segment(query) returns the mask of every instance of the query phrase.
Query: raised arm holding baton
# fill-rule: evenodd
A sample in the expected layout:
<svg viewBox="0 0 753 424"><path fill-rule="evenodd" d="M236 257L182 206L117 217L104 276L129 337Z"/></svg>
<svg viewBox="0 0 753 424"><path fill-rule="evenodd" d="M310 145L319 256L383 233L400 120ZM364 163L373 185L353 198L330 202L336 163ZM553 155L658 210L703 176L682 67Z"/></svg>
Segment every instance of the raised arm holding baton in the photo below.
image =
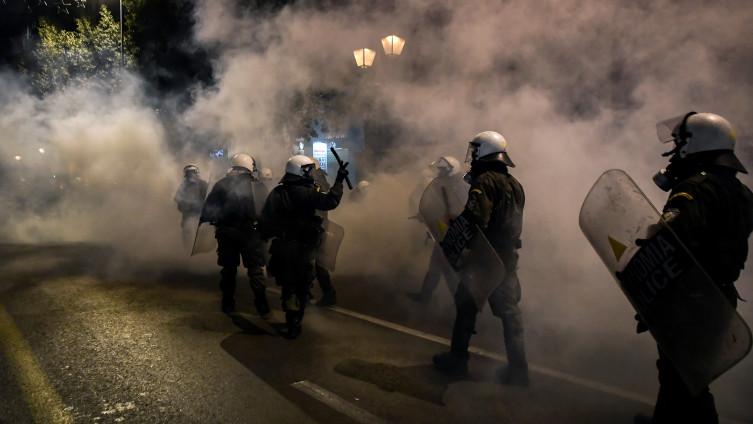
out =
<svg viewBox="0 0 753 424"><path fill-rule="evenodd" d="M338 175L338 179L340 179L341 171L344 175L344 179L349 189L353 190L352 184L348 176L348 172L346 168L349 163L344 163L339 156L334 147L331 147L330 150L335 158L339 165Z"/></svg>

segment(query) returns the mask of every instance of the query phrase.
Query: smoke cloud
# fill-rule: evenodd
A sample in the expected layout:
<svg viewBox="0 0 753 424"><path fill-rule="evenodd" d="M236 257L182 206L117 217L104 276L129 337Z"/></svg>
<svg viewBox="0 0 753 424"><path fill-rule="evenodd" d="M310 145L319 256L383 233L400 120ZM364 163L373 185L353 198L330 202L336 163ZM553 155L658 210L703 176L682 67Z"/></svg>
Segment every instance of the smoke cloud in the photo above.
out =
<svg viewBox="0 0 753 424"><path fill-rule="evenodd" d="M665 162L659 155L667 148L656 142L655 122L690 111L714 111L732 120L741 136L738 150L750 167L750 161L751 31L752 9L742 1L706 2L615 2L570 1L528 2L461 2L418 0L407 2L354 2L335 10L322 10L303 3L272 16L244 15L228 1L203 1L197 14L197 38L221 52L217 62L218 88L200 96L192 112L198 125L212 125L240 146L280 159L290 153L280 132L279 106L294 93L321 86L345 92L350 106L342 116L343 122L376 122L389 129L390 137L369 136L361 162L369 164L370 193L364 202L350 205L347 200L330 216L348 229L340 260L342 273L392 273L397 279L410 269L419 276L427 261L420 226L406 218L416 213L408 207L408 196L421 180L421 169L443 154L463 158L467 141L480 130L500 130L510 141L510 154L518 165L512 172L526 187L527 201L520 268L525 293L523 305L530 325L534 347L561 352L564 363L582 363L597 352L643 352L646 359L654 355L650 340L633 335L632 311L577 227L579 207L593 181L607 168L623 168L631 174L659 207L666 198L649 179ZM395 32L408 40L402 56L393 60L381 54L380 37ZM351 51L366 46L379 51L373 69L356 70ZM753 294L747 272L738 284L744 298ZM730 374L741 375L751 370L750 359ZM740 310L749 321L753 316L749 307ZM650 379L650 358L642 362ZM724 393L733 405L740 398Z"/></svg>
<svg viewBox="0 0 753 424"><path fill-rule="evenodd" d="M214 134L181 149L179 140L171 140L135 76L114 94L94 88L72 88L39 100L11 75L0 75L0 145L3 175L3 206L11 218L1 227L4 237L24 241L85 240L108 242L143 260L168 260L181 255L177 215L171 200L185 161L204 163L199 155L222 139L234 151L248 151L280 176L291 149L294 122L301 117L289 108L299 93L317 89L341 92L347 105L329 126L341 128L367 121L381 128L368 137L360 162L371 185L365 199L357 204L346 197L330 218L347 228L339 263L341 274L375 274L418 277L428 263L428 251L408 200L428 164L443 154L463 158L468 140L483 129L504 133L517 166L512 171L526 189L527 199L520 268L531 348L561 350L562 362L574 366L603 352L642 352L641 365L649 364L653 352L649 338L632 335L632 311L579 230L577 220L580 205L592 183L605 169L620 168L631 174L658 206L666 196L653 186L649 177L666 164L653 127L657 121L693 110L720 113L737 127L743 163L753 169L751 114L753 91L753 9L744 1L544 1L492 1L458 2L434 0L347 2L336 9L300 2L274 13L253 13L228 0L198 1L195 39L214 53L215 86L193 92L194 105L175 116L193 134ZM58 171L73 178L64 196L52 196L40 205L28 205L29 191L52 190L38 179ZM753 372L753 361L749 358L718 383L729 405L745 403L733 393L735 385L751 385L739 376ZM402 56L390 59L382 54L378 39L393 32L407 39ZM373 69L355 69L352 51L365 46L379 51ZM750 272L745 271L738 284L743 298L753 298ZM38 180L34 186L17 179L19 167ZM753 312L745 303L739 310L750 323ZM72 164L76 169L56 170L58 164ZM51 154L35 154L39 145Z"/></svg>

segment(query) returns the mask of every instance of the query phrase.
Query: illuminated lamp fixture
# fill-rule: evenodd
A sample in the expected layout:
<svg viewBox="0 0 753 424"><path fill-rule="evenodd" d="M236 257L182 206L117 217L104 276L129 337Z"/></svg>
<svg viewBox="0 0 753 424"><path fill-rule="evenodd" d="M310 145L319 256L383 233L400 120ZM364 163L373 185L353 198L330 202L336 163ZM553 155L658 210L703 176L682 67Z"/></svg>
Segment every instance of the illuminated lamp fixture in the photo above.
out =
<svg viewBox="0 0 753 424"><path fill-rule="evenodd" d="M360 68L368 68L372 66L376 55L376 51L366 48L362 48L360 49L354 50L354 54L357 66Z"/></svg>
<svg viewBox="0 0 753 424"><path fill-rule="evenodd" d="M401 55L403 49L405 44L405 39L402 38L396 35L389 35L381 39L381 41L385 54L386 55L395 57Z"/></svg>

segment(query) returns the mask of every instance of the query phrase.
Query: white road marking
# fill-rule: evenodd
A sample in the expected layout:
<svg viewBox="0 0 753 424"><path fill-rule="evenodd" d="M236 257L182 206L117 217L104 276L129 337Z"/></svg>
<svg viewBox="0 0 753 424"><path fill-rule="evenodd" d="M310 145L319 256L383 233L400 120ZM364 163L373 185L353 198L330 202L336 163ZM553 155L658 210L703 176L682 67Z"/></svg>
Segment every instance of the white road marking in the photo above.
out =
<svg viewBox="0 0 753 424"><path fill-rule="evenodd" d="M529 369L540 374L544 375L602 392L648 405L653 406L654 400L649 397L613 386L609 385L538 365L529 364ZM448 339L377 318L351 311L337 306L328 308L339 313L399 332L447 346L449 347L452 342ZM506 357L502 355L477 347L471 346L468 351L480 356L502 362L507 362Z"/></svg>
<svg viewBox="0 0 753 424"><path fill-rule="evenodd" d="M529 369L537 373L614 396L640 403L653 407L655 402L654 398L650 397L614 386L546 367L529 363ZM398 324L360 313L337 306L332 306L324 308L344 315L395 331L449 347L452 342L448 339ZM507 357L472 345L468 352L497 361L507 363ZM729 424L745 424L739 421L720 416L720 421ZM279 290L275 288L268 288L268 291L280 294Z"/></svg>
<svg viewBox="0 0 753 424"><path fill-rule="evenodd" d="M386 421L354 405L337 395L307 380L294 382L291 386L305 393L315 399L325 404L331 408L347 416L357 422L364 424L386 424Z"/></svg>

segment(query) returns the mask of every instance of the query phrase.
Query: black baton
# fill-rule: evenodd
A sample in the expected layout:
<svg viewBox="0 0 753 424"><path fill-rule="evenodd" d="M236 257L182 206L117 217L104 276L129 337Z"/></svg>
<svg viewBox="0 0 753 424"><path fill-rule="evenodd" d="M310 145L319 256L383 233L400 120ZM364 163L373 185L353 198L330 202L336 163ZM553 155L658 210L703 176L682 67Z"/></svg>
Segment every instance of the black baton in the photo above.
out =
<svg viewBox="0 0 753 424"><path fill-rule="evenodd" d="M331 147L330 150L338 163L341 168L343 164L343 162L336 151L334 147ZM352 190L353 188L352 184L348 176L347 177L346 175L345 180L349 189Z"/></svg>

